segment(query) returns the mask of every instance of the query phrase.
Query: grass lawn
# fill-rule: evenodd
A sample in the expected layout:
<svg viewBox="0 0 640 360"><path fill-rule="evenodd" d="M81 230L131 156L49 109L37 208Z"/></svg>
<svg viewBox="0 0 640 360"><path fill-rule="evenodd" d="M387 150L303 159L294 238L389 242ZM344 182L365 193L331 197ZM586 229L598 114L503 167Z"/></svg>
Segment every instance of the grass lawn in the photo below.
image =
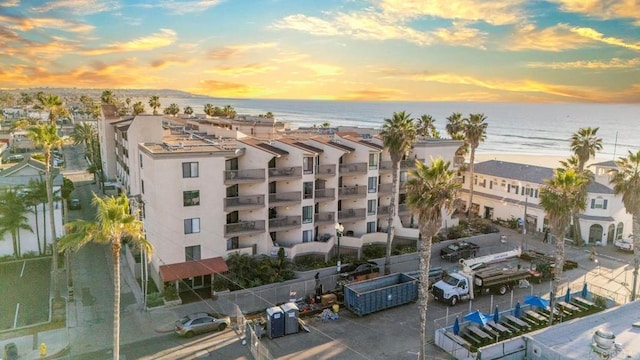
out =
<svg viewBox="0 0 640 360"><path fill-rule="evenodd" d="M0 302L0 330L12 329L15 321L16 328L49 320L49 309L51 258L47 258L31 259L4 263L0 263L0 288L2 292ZM18 315L16 320L16 310Z"/></svg>

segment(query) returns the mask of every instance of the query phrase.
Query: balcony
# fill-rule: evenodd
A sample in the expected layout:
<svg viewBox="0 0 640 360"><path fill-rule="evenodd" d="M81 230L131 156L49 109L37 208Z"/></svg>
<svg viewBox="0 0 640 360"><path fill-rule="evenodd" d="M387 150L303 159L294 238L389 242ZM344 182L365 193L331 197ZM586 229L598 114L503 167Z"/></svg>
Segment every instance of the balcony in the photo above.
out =
<svg viewBox="0 0 640 360"><path fill-rule="evenodd" d="M298 179L302 177L302 167L298 166L296 167L286 167L272 168L268 169L269 180L285 180Z"/></svg>
<svg viewBox="0 0 640 360"><path fill-rule="evenodd" d="M342 164L340 165L339 169L340 175L359 174L366 174L368 171L368 163L364 162L360 162L362 163Z"/></svg>
<svg viewBox="0 0 640 360"><path fill-rule="evenodd" d="M340 211L338 213L338 219L339 221L360 220L365 220L366 216L366 209L364 208L360 208L358 209L351 209Z"/></svg>
<svg viewBox="0 0 640 360"><path fill-rule="evenodd" d="M344 186L339 188L338 195L340 199L355 198L365 198L367 194L368 190L366 186L360 186L356 185L354 186Z"/></svg>
<svg viewBox="0 0 640 360"><path fill-rule="evenodd" d="M378 217L388 217L388 216L390 213L390 206L386 205L388 206L382 206L378 207L377 212Z"/></svg>
<svg viewBox="0 0 640 360"><path fill-rule="evenodd" d="M301 226L301 216L287 216L278 218L269 219L269 231L280 231L298 228Z"/></svg>
<svg viewBox="0 0 640 360"><path fill-rule="evenodd" d="M239 210L249 210L263 208L265 205L265 195L248 195L246 196L228 197L224 199L224 210L229 212Z"/></svg>
<svg viewBox="0 0 640 360"><path fill-rule="evenodd" d="M378 193L381 194L391 194L392 192L393 187L393 183L385 183L383 184L379 184L378 187Z"/></svg>
<svg viewBox="0 0 640 360"><path fill-rule="evenodd" d="M325 165L320 165L316 166L316 177L320 178L331 177L336 175L336 164L323 164Z"/></svg>
<svg viewBox="0 0 640 360"><path fill-rule="evenodd" d="M335 188L327 188L325 189L319 189L315 190L315 201L318 202L326 201L330 201L335 199Z"/></svg>
<svg viewBox="0 0 640 360"><path fill-rule="evenodd" d="M236 236L249 235L263 233L265 230L265 220L257 220L253 221L241 221L237 223L227 224L225 226L225 237L232 237Z"/></svg>
<svg viewBox="0 0 640 360"><path fill-rule="evenodd" d="M419 162L424 162L424 159L412 159L410 160L402 160L400 163L400 169L406 170L407 169L411 169L416 167L415 162L416 164L416 160L421 161Z"/></svg>
<svg viewBox="0 0 640 360"><path fill-rule="evenodd" d="M269 204L279 206L296 204L300 204L302 195L301 191L297 191L295 192L282 192L269 194Z"/></svg>
<svg viewBox="0 0 640 360"><path fill-rule="evenodd" d="M321 213L316 213L314 216L314 221L315 225L330 224L335 224L335 213L333 212L319 212Z"/></svg>
<svg viewBox="0 0 640 360"><path fill-rule="evenodd" d="M406 186L407 182L405 180L404 182L400 182L399 187L399 191L397 191L401 194L405 194L406 192Z"/></svg>
<svg viewBox="0 0 640 360"><path fill-rule="evenodd" d="M411 210L407 204L401 204L399 205L398 206L398 212L397 210L398 215L407 215L411 213Z"/></svg>
<svg viewBox="0 0 640 360"><path fill-rule="evenodd" d="M226 170L224 173L224 184L227 185L241 184L252 183L259 183L265 180L265 169L250 169L248 170Z"/></svg>
<svg viewBox="0 0 640 360"><path fill-rule="evenodd" d="M380 162L379 171L380 173L384 173L391 172L392 170L392 161L382 161Z"/></svg>

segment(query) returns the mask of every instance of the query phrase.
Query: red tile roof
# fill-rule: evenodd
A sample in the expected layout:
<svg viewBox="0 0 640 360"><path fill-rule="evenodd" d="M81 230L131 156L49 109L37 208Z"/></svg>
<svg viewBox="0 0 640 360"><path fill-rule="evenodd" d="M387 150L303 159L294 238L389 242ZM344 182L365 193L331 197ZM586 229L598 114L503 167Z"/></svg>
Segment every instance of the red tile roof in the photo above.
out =
<svg viewBox="0 0 640 360"><path fill-rule="evenodd" d="M218 273L223 273L228 271L228 267L225 261L222 257L215 257L201 260L165 265L160 265L160 276L163 282L167 282L194 277Z"/></svg>

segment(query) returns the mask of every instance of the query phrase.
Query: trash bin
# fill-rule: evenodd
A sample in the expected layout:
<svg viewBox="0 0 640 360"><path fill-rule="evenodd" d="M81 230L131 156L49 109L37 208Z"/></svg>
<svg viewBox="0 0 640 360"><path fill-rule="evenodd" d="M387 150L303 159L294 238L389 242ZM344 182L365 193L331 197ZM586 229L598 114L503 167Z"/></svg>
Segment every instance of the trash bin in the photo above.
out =
<svg viewBox="0 0 640 360"><path fill-rule="evenodd" d="M284 315L284 331L285 335L293 334L298 333L299 329L298 317L299 313L299 309L297 305L291 301L280 306L283 311Z"/></svg>
<svg viewBox="0 0 640 360"><path fill-rule="evenodd" d="M267 334L270 339L279 337L284 336L285 331L284 314L283 310L278 306L274 307L266 309L267 321Z"/></svg>
<svg viewBox="0 0 640 360"><path fill-rule="evenodd" d="M8 360L17 360L18 358L18 349L15 343L9 343L4 346L4 354L3 359Z"/></svg>

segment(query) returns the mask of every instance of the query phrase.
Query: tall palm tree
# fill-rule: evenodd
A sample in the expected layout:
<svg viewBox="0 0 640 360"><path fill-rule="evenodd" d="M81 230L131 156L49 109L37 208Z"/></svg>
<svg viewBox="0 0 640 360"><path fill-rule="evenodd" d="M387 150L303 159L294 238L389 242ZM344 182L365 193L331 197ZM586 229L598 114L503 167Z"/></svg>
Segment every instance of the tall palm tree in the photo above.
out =
<svg viewBox="0 0 640 360"><path fill-rule="evenodd" d="M438 134L437 130L435 126L435 120L432 116L427 114L423 114L418 120L417 118L416 131L417 135L429 138L436 138Z"/></svg>
<svg viewBox="0 0 640 360"><path fill-rule="evenodd" d="M426 333L426 320L428 300L429 278L428 274L432 249L432 240L442 226L443 210L450 214L453 209L453 205L461 185L456 179L454 171L449 169L450 163L438 158L429 166L419 161L416 162L416 169L410 172L410 178L407 183L407 204L412 211L418 215L418 223L422 239L419 244L419 258L420 284L419 288L420 332L420 352L419 359L425 360L427 344Z"/></svg>
<svg viewBox="0 0 640 360"><path fill-rule="evenodd" d="M69 113L67 109L64 105L63 101L60 96L49 94L42 94L37 98L42 108L48 110L49 114L48 119L50 123L55 125L57 120L61 117L68 117Z"/></svg>
<svg viewBox="0 0 640 360"><path fill-rule="evenodd" d="M622 201L625 206L627 213L632 214L632 231L634 259L633 283L631 297L631 301L635 301L637 296L637 286L640 263L640 150L635 153L629 151L627 156L616 161L617 169L611 171L612 176L610 182L613 186L615 195L622 195Z"/></svg>
<svg viewBox="0 0 640 360"><path fill-rule="evenodd" d="M183 111L184 114L187 115L192 115L194 111L193 112L193 108L190 106L186 106Z"/></svg>
<svg viewBox="0 0 640 360"><path fill-rule="evenodd" d="M555 309L555 299L558 293L562 276L565 259L565 235L569 227L572 215L576 211L584 210L586 203L586 194L578 190L588 181L583 175L573 169L564 169L560 168L554 170L554 177L545 181L545 185L540 191L540 204L544 209L549 220L550 231L556 240L555 258L553 284L553 288L550 307ZM553 315L549 319L549 324L553 323Z"/></svg>
<svg viewBox="0 0 640 360"><path fill-rule="evenodd" d="M157 115L158 114L157 109L161 107L160 99L159 96L155 95L152 95L149 101L149 105L153 110L153 115Z"/></svg>
<svg viewBox="0 0 640 360"><path fill-rule="evenodd" d="M76 251L90 242L110 245L113 259L114 284L114 303L113 312L114 316L113 331L113 360L119 360L120 308L120 259L121 249L125 240L130 244L143 250L150 257L152 253L152 246L145 238L142 223L138 218L138 210L131 211L129 200L123 193L118 197L111 197L100 198L94 192L92 203L96 210L96 217L95 221L76 220L67 224L67 234L60 240L60 251L70 250Z"/></svg>
<svg viewBox="0 0 640 360"><path fill-rule="evenodd" d="M446 118L447 122L445 129L447 133L452 140L465 140L465 135L463 131L464 127L463 119L461 113L454 112L450 116ZM454 164L457 164L462 171L464 167L464 160L466 155L468 151L468 145L465 141L455 152Z"/></svg>
<svg viewBox="0 0 640 360"><path fill-rule="evenodd" d="M59 136L55 124L42 124L28 129L28 137L32 143L43 148L45 160L45 181L47 193L47 201L52 238L53 268L53 273L54 283L57 290L57 273L58 269L57 252L57 242L54 212L54 202L52 170L52 157L51 155L52 149L62 147L63 141Z"/></svg>
<svg viewBox="0 0 640 360"><path fill-rule="evenodd" d="M113 91L109 90L104 90L101 95L101 102L104 104L111 104L116 105L117 101L117 99Z"/></svg>
<svg viewBox="0 0 640 360"><path fill-rule="evenodd" d="M208 103L204 105L204 113L209 116L214 116L214 107L212 104Z"/></svg>
<svg viewBox="0 0 640 360"><path fill-rule="evenodd" d="M28 191L27 192L26 201L28 205L32 206L35 220L36 233L36 237L38 244L39 254L42 255L46 253L47 240L46 225L46 212L44 207L47 203L47 194L45 182L40 179L30 179L27 187ZM40 241L41 239L39 222L38 217L38 210L41 205L43 206L42 213L43 235L43 239L42 246Z"/></svg>
<svg viewBox="0 0 640 360"><path fill-rule="evenodd" d="M0 195L0 240L3 240L6 233L10 233L13 243L14 255L16 259L20 258L22 253L19 235L20 230L27 230L33 232L33 228L29 225L27 217L24 214L29 211L26 203L16 191L12 189L9 189Z"/></svg>
<svg viewBox="0 0 640 360"><path fill-rule="evenodd" d="M394 112L392 117L384 122L381 133L384 148L388 150L392 163L392 181L393 185L391 195L389 210L385 263L384 270L385 274L389 274L390 270L391 240L393 236L393 221L396 215L396 201L398 189L399 168L400 162L403 158L411 149L416 140L416 129L411 115L403 112Z"/></svg>
<svg viewBox="0 0 640 360"><path fill-rule="evenodd" d="M145 112L144 104L140 101L137 102L133 104L133 115L136 116Z"/></svg>
<svg viewBox="0 0 640 360"><path fill-rule="evenodd" d="M164 109L164 113L170 115L175 116L179 113L180 109L178 105L175 103L173 103L168 106L168 107Z"/></svg>
<svg viewBox="0 0 640 360"><path fill-rule="evenodd" d="M470 159L469 163L470 177L470 187L469 204L467 210L470 216L472 216L471 209L473 205L474 185L474 172L475 152L480 143L484 141L486 137L486 131L488 124L484 122L487 117L483 114L470 114L469 118L463 119L465 139L470 148Z"/></svg>

